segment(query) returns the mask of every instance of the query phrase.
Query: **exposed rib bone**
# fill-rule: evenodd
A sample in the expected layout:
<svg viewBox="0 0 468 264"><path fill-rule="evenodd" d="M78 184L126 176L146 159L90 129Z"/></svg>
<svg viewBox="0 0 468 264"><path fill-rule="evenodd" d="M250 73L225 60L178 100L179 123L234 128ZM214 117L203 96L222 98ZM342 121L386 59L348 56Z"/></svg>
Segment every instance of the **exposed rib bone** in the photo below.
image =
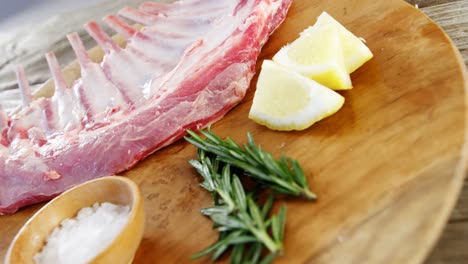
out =
<svg viewBox="0 0 468 264"><path fill-rule="evenodd" d="M80 65L82 69L86 67L86 65L90 63L91 61L87 52L78 34L79 33L74 32L67 35L67 38L73 49Z"/></svg>
<svg viewBox="0 0 468 264"><path fill-rule="evenodd" d="M194 0L192 1L177 1L170 4L166 3L150 2L145 2L140 5L138 9L146 13L155 15L172 16L186 16L191 14L195 14L200 15L217 13L221 11L226 9L229 5L234 3L237 1L230 1L208 0Z"/></svg>
<svg viewBox="0 0 468 264"><path fill-rule="evenodd" d="M120 19L117 16L113 15L109 15L103 18L103 19L106 24L120 35L126 39L128 39L134 35L137 31L137 30Z"/></svg>
<svg viewBox="0 0 468 264"><path fill-rule="evenodd" d="M121 48L109 37L95 21L90 21L84 25L85 30L91 35L102 49L108 54L112 51L119 51Z"/></svg>
<svg viewBox="0 0 468 264"><path fill-rule="evenodd" d="M0 130L5 128L8 127L8 116L6 112L4 110L2 105L0 103Z"/></svg>
<svg viewBox="0 0 468 264"><path fill-rule="evenodd" d="M0 149L2 149L2 146L8 146L9 144L8 138L7 136L9 119L7 114L4 110L2 105L0 103ZM0 157L1 155L3 153L0 153Z"/></svg>
<svg viewBox="0 0 468 264"><path fill-rule="evenodd" d="M16 69L16 76L20 90L22 98L23 103L23 107L27 107L33 100L33 99L30 86L28 81L23 67L19 65Z"/></svg>
<svg viewBox="0 0 468 264"><path fill-rule="evenodd" d="M167 15L172 6L170 5L176 5L179 3L177 2L170 4L164 3L148 2L144 2L139 6L139 10L152 14L163 14Z"/></svg>
<svg viewBox="0 0 468 264"><path fill-rule="evenodd" d="M43 101L42 108L42 124L44 131L46 135L50 135L54 133L61 128L57 127L59 117L56 110L56 106L53 101L49 98L45 98ZM37 136L37 133L32 134Z"/></svg>
<svg viewBox="0 0 468 264"><path fill-rule="evenodd" d="M74 90L79 99L82 106L86 114L86 122L91 122L100 121L100 119L105 119L111 114L119 110L127 108L128 106L119 90L108 78L99 64L92 62L89 57L81 40L76 32L67 35L67 36L80 64L82 77L79 82L75 83Z"/></svg>
<svg viewBox="0 0 468 264"><path fill-rule="evenodd" d="M60 66L54 53L53 51L46 53L45 56L47 62L53 79L54 80L55 90L54 96L63 93L65 89L68 89L66 82L61 70Z"/></svg>
<svg viewBox="0 0 468 264"><path fill-rule="evenodd" d="M83 115L83 111L78 103L77 99L74 95L72 90L68 87L66 83L55 54L53 52L49 52L45 55L55 86L55 92L51 99L52 103L49 109L53 110L55 112L49 114L49 129L53 129L57 131L62 131L66 132L81 127L81 122L80 120ZM52 114L54 118L52 120Z"/></svg>
<svg viewBox="0 0 468 264"><path fill-rule="evenodd" d="M28 138L28 130L33 127L37 127L37 130L42 131L43 124L42 121L42 107L44 99L33 100L30 87L23 67L18 66L16 70L17 79L23 100L23 108L17 113L12 116L10 125L8 129L7 135L8 141L11 141L18 137L21 138Z"/></svg>
<svg viewBox="0 0 468 264"><path fill-rule="evenodd" d="M145 25L153 25L158 19L158 17L154 15L146 13L134 8L127 6L118 11L119 15L138 23Z"/></svg>
<svg viewBox="0 0 468 264"><path fill-rule="evenodd" d="M112 81L120 91L127 103L133 105L143 97L141 85L148 80L146 79L141 80L142 74L149 76L151 76L152 65L145 65L145 61L143 61L137 56L133 56L113 42L113 41L102 29L96 22L89 22L85 27L88 32L106 52L106 59L102 64L102 68L108 79Z"/></svg>

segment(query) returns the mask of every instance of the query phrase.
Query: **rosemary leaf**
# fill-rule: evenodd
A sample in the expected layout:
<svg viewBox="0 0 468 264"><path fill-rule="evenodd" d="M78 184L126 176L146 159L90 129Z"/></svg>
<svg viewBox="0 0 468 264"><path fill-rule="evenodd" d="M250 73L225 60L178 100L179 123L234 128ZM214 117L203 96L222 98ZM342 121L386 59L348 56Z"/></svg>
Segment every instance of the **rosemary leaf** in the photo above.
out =
<svg viewBox="0 0 468 264"><path fill-rule="evenodd" d="M245 192L241 182L240 181L238 177L234 177L232 184L232 188L233 196L236 197L236 201L238 206L240 210L246 210L247 207L246 198Z"/></svg>
<svg viewBox="0 0 468 264"><path fill-rule="evenodd" d="M274 200L274 194L272 193L271 192L268 198L265 202L262 208L262 212L261 212L263 219L266 219L272 207Z"/></svg>
<svg viewBox="0 0 468 264"><path fill-rule="evenodd" d="M218 248L223 244L219 242L219 239L218 242L217 242L213 244L209 247L199 252L192 255L191 258L192 259L197 259L199 258L207 255L210 254L218 249Z"/></svg>
<svg viewBox="0 0 468 264"><path fill-rule="evenodd" d="M258 262L261 256L263 248L262 244L257 242L253 244L247 253L245 257L246 261L246 263L251 263L251 264L255 263L259 263Z"/></svg>
<svg viewBox="0 0 468 264"><path fill-rule="evenodd" d="M215 223L221 226L223 226L227 227L231 229L247 229L247 226L241 221L235 217L228 215L217 213L219 214L214 214L210 215L210 217L213 221Z"/></svg>
<svg viewBox="0 0 468 264"><path fill-rule="evenodd" d="M259 264L268 264L272 262L276 256L275 254L271 253L268 255L263 259L262 260Z"/></svg>
<svg viewBox="0 0 468 264"><path fill-rule="evenodd" d="M261 214L259 209L253 199L249 197L247 200L249 212L252 217L252 219L257 227L261 230L266 230L265 226L264 225L264 219Z"/></svg>
<svg viewBox="0 0 468 264"><path fill-rule="evenodd" d="M227 215L230 213L230 209L226 206L213 206L213 207L201 209L201 212L203 215L210 216L214 214L223 214Z"/></svg>
<svg viewBox="0 0 468 264"><path fill-rule="evenodd" d="M237 264L257 264L265 250L270 253L261 260L262 264L270 263L276 256L282 253L286 216L286 207L282 206L276 215L269 216L274 202L274 193L307 197L309 199L317 198L309 189L307 180L302 169L297 161L283 155L280 160L275 160L271 154L264 151L261 147L256 145L252 135L248 133L248 143L241 147L229 137L223 140L208 129L199 131L204 138L191 131L187 131L189 136L185 137L188 142L198 147L197 160L190 160L189 164L194 167L204 180L199 185L213 195L214 205L200 210L202 214L209 217L213 222L213 228L219 231L218 240L206 249L193 255L192 260L209 254L214 262L232 248L230 263ZM260 187L250 192L246 192L236 172L249 176L262 187L266 187L273 190L262 205L256 204L256 198Z"/></svg>
<svg viewBox="0 0 468 264"><path fill-rule="evenodd" d="M248 142L243 148L229 138L224 140L220 138L209 129L199 131L205 138L203 139L194 132L189 130L187 131L189 135L185 137L186 140L205 152L215 154L218 160L244 170L247 175L279 192L290 195L301 196L311 199L316 199L316 196L309 190L306 178L298 162L289 158L282 158L276 161L270 153L263 151L261 147L255 145L254 139L250 133L248 135Z"/></svg>
<svg viewBox="0 0 468 264"><path fill-rule="evenodd" d="M226 251L229 247L229 245L225 244L223 244L217 248L214 252L212 256L212 260L215 261L221 257Z"/></svg>
<svg viewBox="0 0 468 264"><path fill-rule="evenodd" d="M283 207L282 205L278 214L279 228L280 228L279 233L279 241L283 241L284 237L284 234L286 222L286 207L284 204Z"/></svg>
<svg viewBox="0 0 468 264"><path fill-rule="evenodd" d="M275 241L279 241L279 236L280 230L279 224L278 217L277 215L273 215L271 219L271 225L273 237Z"/></svg>
<svg viewBox="0 0 468 264"><path fill-rule="evenodd" d="M287 158L289 164L291 164L293 169L295 173L291 174L294 176L295 176L295 180L302 186L304 186L304 187L308 185L306 179L305 181L305 177L301 177L300 175L304 175L304 173L298 162L296 160L288 159Z"/></svg>
<svg viewBox="0 0 468 264"><path fill-rule="evenodd" d="M233 248L231 255L230 263L233 264L241 264L245 248L245 244L236 244Z"/></svg>

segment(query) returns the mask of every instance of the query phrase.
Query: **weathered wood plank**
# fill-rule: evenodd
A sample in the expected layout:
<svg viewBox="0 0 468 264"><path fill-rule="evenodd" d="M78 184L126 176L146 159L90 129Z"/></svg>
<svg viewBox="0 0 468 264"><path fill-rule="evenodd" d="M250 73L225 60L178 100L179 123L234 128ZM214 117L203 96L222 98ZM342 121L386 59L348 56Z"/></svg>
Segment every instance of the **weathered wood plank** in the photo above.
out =
<svg viewBox="0 0 468 264"><path fill-rule="evenodd" d="M467 178L464 185L456 207L455 208L449 221L449 224L453 223L466 222L467 227L468 229L468 178ZM466 245L467 247L468 245L468 236L467 238Z"/></svg>
<svg viewBox="0 0 468 264"><path fill-rule="evenodd" d="M452 0L405 0L408 2L414 5L416 5L420 8L434 6L448 3L452 3L456 1Z"/></svg>
<svg viewBox="0 0 468 264"><path fill-rule="evenodd" d="M467 239L468 237L468 225L466 221L461 222L453 222L447 225L438 245L432 252L425 264L458 264L467 263L468 259L468 251L466 250L468 245ZM465 194L467 190L465 188Z"/></svg>
<svg viewBox="0 0 468 264"><path fill-rule="evenodd" d="M468 246L468 180L467 178L457 204L448 223L445 228L443 233L432 252L426 261L426 264L453 264L468 263L468 252L466 249Z"/></svg>
<svg viewBox="0 0 468 264"><path fill-rule="evenodd" d="M465 1L460 1L422 8L420 9L438 23L451 38L454 42L460 51L464 59L465 62L468 66L468 0L463 0Z"/></svg>
<svg viewBox="0 0 468 264"><path fill-rule="evenodd" d="M468 246L468 178L464 186L456 206L446 227L440 239L431 254L427 259L426 264L456 264L468 262L468 253L466 249ZM462 55L466 65L468 65L468 1L433 0L433 1L417 1L408 1L414 4L418 3L420 9L440 25L451 38L459 49Z"/></svg>

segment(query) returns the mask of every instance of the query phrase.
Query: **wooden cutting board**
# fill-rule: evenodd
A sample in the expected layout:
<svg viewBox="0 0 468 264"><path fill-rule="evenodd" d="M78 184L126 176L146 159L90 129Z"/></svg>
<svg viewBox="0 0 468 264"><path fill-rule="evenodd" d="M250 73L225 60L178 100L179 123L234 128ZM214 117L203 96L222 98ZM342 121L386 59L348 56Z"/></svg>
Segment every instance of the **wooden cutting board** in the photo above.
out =
<svg viewBox="0 0 468 264"><path fill-rule="evenodd" d="M248 130L253 134L257 142L278 157L282 152L299 160L308 176L311 189L318 194L319 200L315 202L291 199L277 201L277 205L286 204L288 209L284 256L277 259L281 263L421 263L436 241L454 204L461 187L467 164L465 90L468 86L466 69L457 50L441 29L415 8L400 0L377 1L373 0L294 0L287 19L266 44L258 61L258 69L263 59L268 59L284 45L298 37L299 32L315 22L315 18L323 11L327 11L357 35L365 38L375 57L352 75L354 89L341 93L346 99L344 107L336 114L301 132L275 132L258 125L247 118L255 87L256 77L245 99L214 126L213 130L222 136L230 136L239 142L245 142ZM195 157L195 148L180 140L145 159L130 171L122 173L138 183L145 197L146 222L145 233L134 263L189 263L189 256L211 244L217 237L209 220L200 215L199 209L211 205L211 196L198 186L200 179L186 161ZM13 215L0 217L0 259L2 259L12 238L28 218L44 204L25 208ZM75 63L66 70L68 80L72 81L79 73ZM51 86L49 82L38 94L50 94ZM92 53L97 60L103 55L101 51L95 49ZM195 263L209 263L209 259L203 259Z"/></svg>

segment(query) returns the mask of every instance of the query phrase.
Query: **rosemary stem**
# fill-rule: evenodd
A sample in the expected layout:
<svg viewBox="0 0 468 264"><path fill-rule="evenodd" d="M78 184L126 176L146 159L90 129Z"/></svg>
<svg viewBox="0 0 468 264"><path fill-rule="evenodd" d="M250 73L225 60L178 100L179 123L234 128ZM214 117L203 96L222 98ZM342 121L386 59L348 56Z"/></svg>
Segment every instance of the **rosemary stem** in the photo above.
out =
<svg viewBox="0 0 468 264"><path fill-rule="evenodd" d="M282 159L274 159L272 155L256 145L250 133L248 135L248 144L239 145L230 138L222 139L208 129L199 131L204 138L189 130L186 140L198 148L198 160L192 160L188 162L200 173L204 180L200 185L212 194L214 201L214 206L202 209L202 213L213 221L215 227L220 233L218 241L206 249L192 256L192 259L211 254L214 261L218 259L228 250L232 248L231 263L257 263L266 248L270 253L260 263L269 263L277 256L282 254L286 215L286 210L284 205L277 214L269 216L274 199L274 194L279 193L286 195L301 196L310 200L316 199L316 195L310 191L305 174L297 161L283 155ZM270 196L263 205L257 204L256 190L262 189L258 187L268 187L272 191ZM257 183L257 189L246 192L245 188L237 175L249 176ZM246 245L251 247L246 249Z"/></svg>
<svg viewBox="0 0 468 264"><path fill-rule="evenodd" d="M274 242L269 235L265 232L260 231L256 229L252 229L250 230L254 235L255 237L265 245L270 252L275 254L279 252L281 249L281 247Z"/></svg>
<svg viewBox="0 0 468 264"><path fill-rule="evenodd" d="M302 193L306 199L313 200L317 199L317 198L316 194L312 192L307 188L302 188Z"/></svg>

